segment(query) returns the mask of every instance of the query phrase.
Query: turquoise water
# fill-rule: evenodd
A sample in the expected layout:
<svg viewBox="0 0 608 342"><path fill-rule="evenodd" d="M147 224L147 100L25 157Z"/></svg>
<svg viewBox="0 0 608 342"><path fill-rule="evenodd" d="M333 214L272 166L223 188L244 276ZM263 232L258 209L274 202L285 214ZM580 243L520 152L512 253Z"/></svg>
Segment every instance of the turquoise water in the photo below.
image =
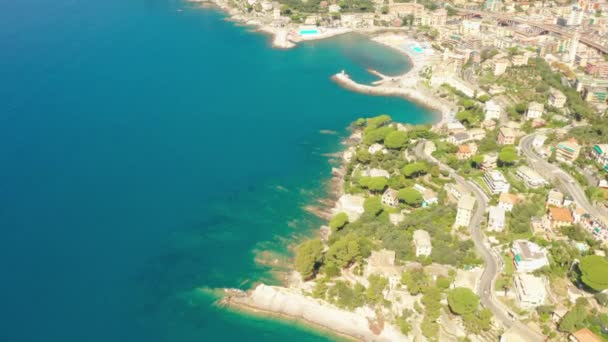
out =
<svg viewBox="0 0 608 342"><path fill-rule="evenodd" d="M355 35L308 43L286 52L269 48L268 38L226 21L218 11L191 8L181 2L165 0L129 1L20 0L0 2L0 245L0 266L4 273L0 285L0 341L164 341L314 341L333 338L298 325L239 314L217 307L212 289L223 287L249 288L258 281L276 282L277 268L266 265L289 254L288 245L317 228L319 221L301 208L324 195L324 182L331 174L326 153L337 151L346 124L358 117L386 113L406 122L427 122L432 116L402 99L364 96L343 90L330 80L330 75L344 69L363 83L375 79L364 70L369 67L392 75L406 70L405 57ZM320 130L334 130L339 134L321 134Z"/></svg>
<svg viewBox="0 0 608 342"><path fill-rule="evenodd" d="M302 30L298 32L302 35L311 35L318 34L318 31L316 30Z"/></svg>

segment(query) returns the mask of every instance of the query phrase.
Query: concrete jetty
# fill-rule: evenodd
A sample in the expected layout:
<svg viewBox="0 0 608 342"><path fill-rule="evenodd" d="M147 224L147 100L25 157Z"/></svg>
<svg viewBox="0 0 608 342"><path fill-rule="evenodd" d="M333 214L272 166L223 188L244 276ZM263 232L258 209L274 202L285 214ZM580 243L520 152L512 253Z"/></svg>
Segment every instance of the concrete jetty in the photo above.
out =
<svg viewBox="0 0 608 342"><path fill-rule="evenodd" d="M444 124L451 115L453 111L453 107L443 100L414 87L415 82L411 79L405 80L390 78L383 78L378 85L366 85L355 82L344 70L332 76L332 80L344 88L364 94L379 96L398 96L419 104L441 115L440 120L434 126L438 127ZM403 76L411 78L411 73ZM382 85L390 81L391 85Z"/></svg>

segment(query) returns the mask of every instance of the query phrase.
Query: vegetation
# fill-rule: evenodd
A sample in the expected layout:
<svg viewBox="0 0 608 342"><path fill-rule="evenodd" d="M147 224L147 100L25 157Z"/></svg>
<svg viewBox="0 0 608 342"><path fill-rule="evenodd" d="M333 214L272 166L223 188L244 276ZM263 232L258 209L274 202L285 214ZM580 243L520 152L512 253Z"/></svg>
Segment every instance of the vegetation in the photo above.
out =
<svg viewBox="0 0 608 342"><path fill-rule="evenodd" d="M517 152L514 146L504 146L500 151L498 155L498 159L501 165L513 165L517 159Z"/></svg>
<svg viewBox="0 0 608 342"><path fill-rule="evenodd" d="M429 169L428 163L424 162L415 162L406 165L402 168L402 172L405 177L410 178L418 177L419 176L428 173Z"/></svg>
<svg viewBox="0 0 608 342"><path fill-rule="evenodd" d="M385 138L385 146L392 149L401 149L405 147L407 145L408 141L408 137L406 133L401 131L393 131L388 134Z"/></svg>
<svg viewBox="0 0 608 342"><path fill-rule="evenodd" d="M349 219L347 214L343 212L336 214L331 220L329 224L329 227L334 231L341 229L347 224Z"/></svg>
<svg viewBox="0 0 608 342"><path fill-rule="evenodd" d="M478 296L469 289L460 287L456 288L449 292L448 297L448 303L451 311L456 314L460 315L464 315L472 313L476 311L479 305L479 300Z"/></svg>
<svg viewBox="0 0 608 342"><path fill-rule="evenodd" d="M299 245L296 250L295 263L295 269L301 274L304 279L309 279L313 277L320 264L323 259L322 250L323 252L323 246L321 241L317 239L306 241Z"/></svg>
<svg viewBox="0 0 608 342"><path fill-rule="evenodd" d="M421 205L423 201L423 198L421 194L416 190L412 188L405 188L398 191L398 198L402 201L411 206L417 207Z"/></svg>
<svg viewBox="0 0 608 342"><path fill-rule="evenodd" d="M579 264L579 268L581 272L580 280L591 289L595 291L602 291L608 288L608 262L605 258L595 255L587 256L582 259Z"/></svg>
<svg viewBox="0 0 608 342"><path fill-rule="evenodd" d="M375 197L370 197L364 200L364 208L365 212L371 214L375 216L379 215L382 212L383 208L380 197L374 196Z"/></svg>
<svg viewBox="0 0 608 342"><path fill-rule="evenodd" d="M359 183L361 187L366 188L374 192L382 192L386 187L388 183L388 181L385 177L379 176L377 177L360 177L359 179Z"/></svg>

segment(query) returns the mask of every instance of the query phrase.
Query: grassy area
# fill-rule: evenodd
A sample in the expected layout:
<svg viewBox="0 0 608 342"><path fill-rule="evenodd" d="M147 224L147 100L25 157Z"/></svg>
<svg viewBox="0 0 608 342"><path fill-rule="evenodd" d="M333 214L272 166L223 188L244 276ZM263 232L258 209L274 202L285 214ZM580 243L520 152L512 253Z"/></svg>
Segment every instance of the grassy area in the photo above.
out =
<svg viewBox="0 0 608 342"><path fill-rule="evenodd" d="M503 257L504 265L505 265L503 273L508 276L512 276L514 274L515 270L515 268L512 260L510 255L508 254L503 254L502 257Z"/></svg>

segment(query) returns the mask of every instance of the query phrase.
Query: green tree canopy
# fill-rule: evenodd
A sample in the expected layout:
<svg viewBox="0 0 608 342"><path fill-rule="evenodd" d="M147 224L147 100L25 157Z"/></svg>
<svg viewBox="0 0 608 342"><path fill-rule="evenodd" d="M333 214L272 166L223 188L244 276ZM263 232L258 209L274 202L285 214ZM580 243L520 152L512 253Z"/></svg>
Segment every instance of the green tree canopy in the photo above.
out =
<svg viewBox="0 0 608 342"><path fill-rule="evenodd" d="M468 288L458 287L449 292L448 297L448 303L451 311L459 315L463 315L472 313L476 311L479 305L479 297Z"/></svg>
<svg viewBox="0 0 608 342"><path fill-rule="evenodd" d="M344 268L352 263L357 257L361 256L361 252L360 247L358 242L355 238L349 235L337 241L332 245L330 247L328 251L326 252L325 257L328 263L333 263L340 268Z"/></svg>
<svg viewBox="0 0 608 342"><path fill-rule="evenodd" d="M512 164L516 161L517 157L517 152L514 146L504 146L499 153L498 157L499 161L503 164L510 165Z"/></svg>
<svg viewBox="0 0 608 342"><path fill-rule="evenodd" d="M369 302L374 303L382 303L384 299L383 291L387 287L388 283L388 279L384 277L377 275L373 274L368 277L369 285L366 291L366 295Z"/></svg>
<svg viewBox="0 0 608 342"><path fill-rule="evenodd" d="M405 165L401 170L404 175L408 178L413 178L427 173L429 170L427 163L423 162L415 162Z"/></svg>
<svg viewBox="0 0 608 342"><path fill-rule="evenodd" d="M385 137L384 142L385 146L392 149L401 149L405 147L408 141L408 137L406 132L400 131L396 130L396 131L391 132Z"/></svg>
<svg viewBox="0 0 608 342"><path fill-rule="evenodd" d="M301 274L304 279L309 279L313 276L320 265L323 258L323 243L318 239L306 241L299 245L296 250L295 261L295 267L297 271Z"/></svg>
<svg viewBox="0 0 608 342"><path fill-rule="evenodd" d="M385 125L391 122L392 118L388 115L384 114L378 116L370 118L367 119L367 127L370 127L377 128L381 126Z"/></svg>
<svg viewBox="0 0 608 342"><path fill-rule="evenodd" d="M376 177L360 177L359 182L360 185L365 188L368 188L369 190L378 192L384 190L388 184L388 180L384 177L380 176Z"/></svg>
<svg viewBox="0 0 608 342"><path fill-rule="evenodd" d="M581 279L583 283L593 290L598 291L602 291L608 288L608 261L603 257L595 255L591 255L583 258L579 264L579 268L582 274Z"/></svg>
<svg viewBox="0 0 608 342"><path fill-rule="evenodd" d="M343 212L337 214L330 220L329 224L330 228L334 231L340 230L342 228L348 223L349 219L347 214Z"/></svg>
<svg viewBox="0 0 608 342"><path fill-rule="evenodd" d="M416 190L410 187L409 188L405 188L398 191L398 198L403 201L407 204L413 206L419 206L423 203L423 198L421 194Z"/></svg>
<svg viewBox="0 0 608 342"><path fill-rule="evenodd" d="M365 199L364 204L364 208L365 212L373 215L376 216L381 213L383 209L380 197L374 196L373 197L369 197Z"/></svg>
<svg viewBox="0 0 608 342"><path fill-rule="evenodd" d="M370 145L374 143L378 143L383 141L389 133L396 131L393 127L387 126L383 126L376 128L372 127L368 127L364 130L363 137L363 144Z"/></svg>

